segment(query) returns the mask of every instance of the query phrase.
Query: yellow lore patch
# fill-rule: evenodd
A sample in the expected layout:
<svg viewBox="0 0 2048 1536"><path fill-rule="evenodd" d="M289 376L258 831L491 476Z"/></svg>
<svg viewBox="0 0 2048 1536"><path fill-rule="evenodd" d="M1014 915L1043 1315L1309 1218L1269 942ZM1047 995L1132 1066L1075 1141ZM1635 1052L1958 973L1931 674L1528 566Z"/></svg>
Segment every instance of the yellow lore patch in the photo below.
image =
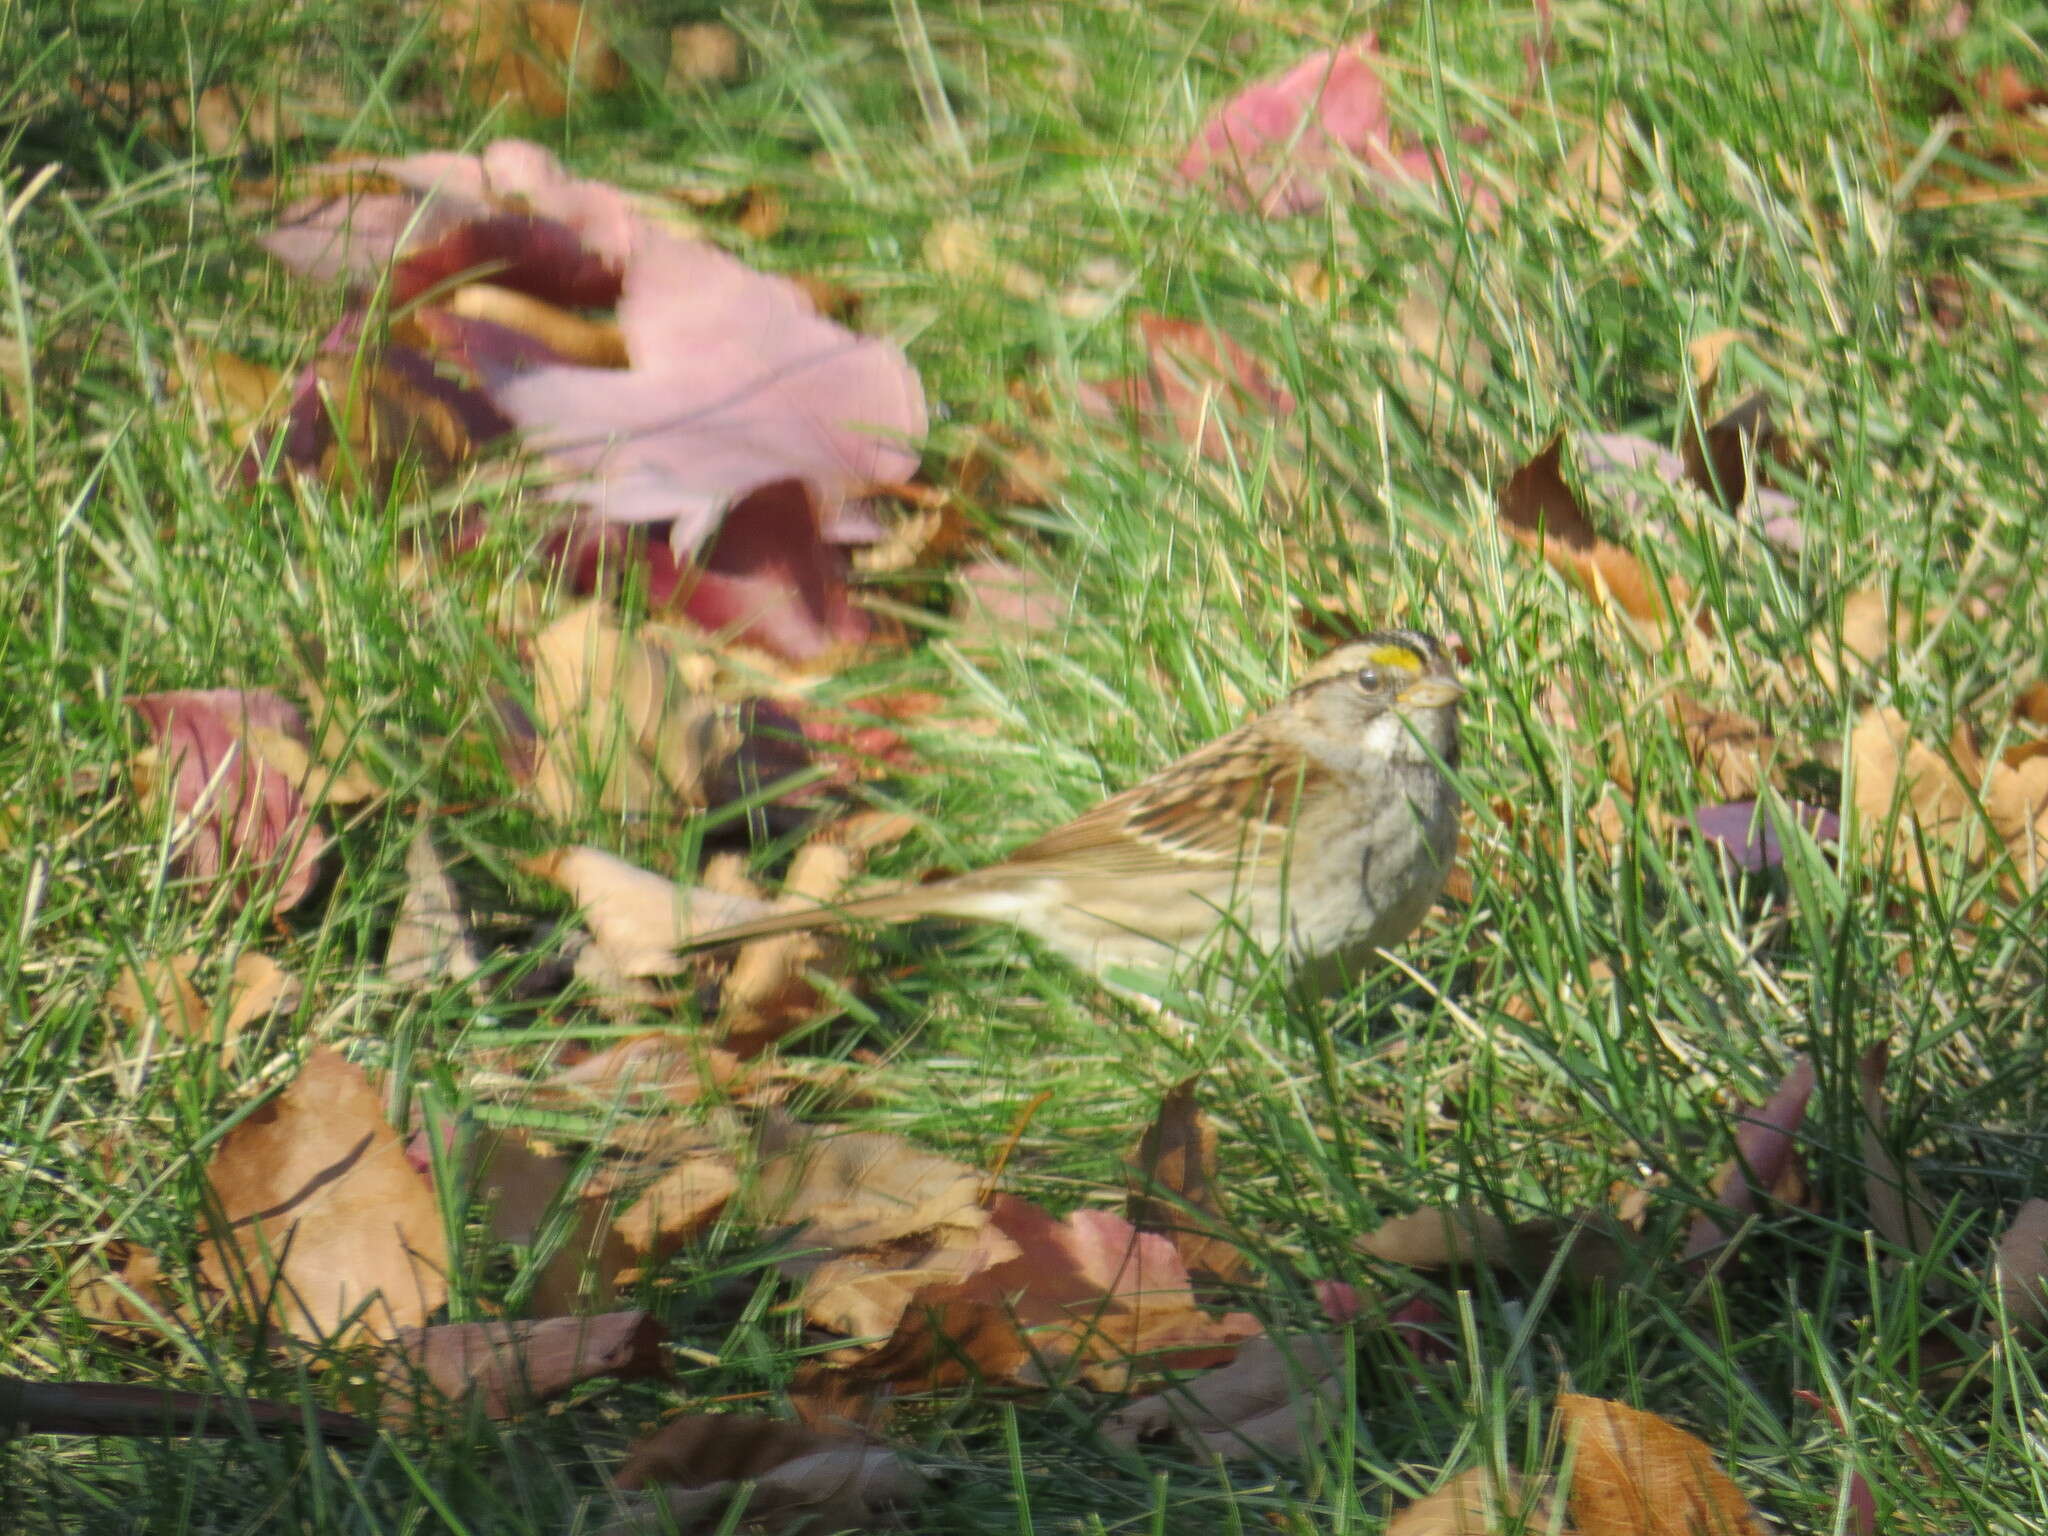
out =
<svg viewBox="0 0 2048 1536"><path fill-rule="evenodd" d="M1416 673L1421 672L1424 666L1424 658L1411 648L1403 645L1390 644L1374 648L1368 655L1372 663L1381 667L1398 669Z"/></svg>

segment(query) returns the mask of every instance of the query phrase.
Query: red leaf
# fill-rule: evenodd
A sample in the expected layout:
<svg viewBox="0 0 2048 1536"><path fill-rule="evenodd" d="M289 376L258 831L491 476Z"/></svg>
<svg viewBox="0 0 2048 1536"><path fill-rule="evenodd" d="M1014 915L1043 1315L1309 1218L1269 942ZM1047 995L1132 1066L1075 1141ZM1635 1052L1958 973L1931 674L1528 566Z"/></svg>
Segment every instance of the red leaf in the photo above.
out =
<svg viewBox="0 0 2048 1536"><path fill-rule="evenodd" d="M398 306L462 280L486 281L567 309L607 308L620 300L620 272L585 247L575 230L558 220L521 213L499 213L459 223L427 246L411 249L392 270L392 300Z"/></svg>
<svg viewBox="0 0 2048 1536"><path fill-rule="evenodd" d="M755 491L731 508L696 573L682 575L678 608L702 629L724 632L794 660L811 660L837 647L860 644L870 631L866 614L852 604L845 585L845 556L820 536L816 506L805 484L787 479Z"/></svg>
<svg viewBox="0 0 2048 1536"><path fill-rule="evenodd" d="M277 910L288 910L307 895L327 839L292 779L252 750L248 739L253 732L277 732L309 749L311 736L297 708L270 690L177 690L131 697L127 701L147 723L170 778L170 792L183 829L173 852L186 874L206 882L230 874L234 901L240 906L267 887Z"/></svg>
<svg viewBox="0 0 2048 1536"><path fill-rule="evenodd" d="M1802 1056L1760 1111L1740 1117L1735 1134L1735 1158L1718 1174L1713 1195L1719 1204L1738 1217L1758 1212L1761 1198L1772 1193L1798 1166L1798 1136L1806 1108L1817 1081L1811 1057ZM1731 1236L1712 1211L1702 1210L1694 1217L1682 1256L1684 1262L1697 1265Z"/></svg>
<svg viewBox="0 0 2048 1536"><path fill-rule="evenodd" d="M1179 164L1180 175L1191 180L1219 167L1230 203L1241 208L1254 205L1269 217L1305 212L1323 205L1332 175L1354 159L1387 180L1428 183L1433 177L1437 157L1427 149L1399 148L1375 61L1381 56L1376 34L1369 32L1351 44L1313 54L1283 74L1254 84L1236 95L1208 121Z"/></svg>

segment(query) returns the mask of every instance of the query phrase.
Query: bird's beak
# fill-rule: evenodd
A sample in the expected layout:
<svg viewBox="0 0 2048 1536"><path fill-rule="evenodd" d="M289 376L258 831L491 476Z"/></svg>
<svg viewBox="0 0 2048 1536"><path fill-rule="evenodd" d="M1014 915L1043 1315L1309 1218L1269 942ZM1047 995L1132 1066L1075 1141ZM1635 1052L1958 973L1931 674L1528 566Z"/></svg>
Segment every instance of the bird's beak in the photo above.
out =
<svg viewBox="0 0 2048 1536"><path fill-rule="evenodd" d="M1464 694L1463 685L1454 679L1438 677L1428 677L1411 684L1396 696L1396 704L1404 708L1419 709L1439 708L1456 703Z"/></svg>

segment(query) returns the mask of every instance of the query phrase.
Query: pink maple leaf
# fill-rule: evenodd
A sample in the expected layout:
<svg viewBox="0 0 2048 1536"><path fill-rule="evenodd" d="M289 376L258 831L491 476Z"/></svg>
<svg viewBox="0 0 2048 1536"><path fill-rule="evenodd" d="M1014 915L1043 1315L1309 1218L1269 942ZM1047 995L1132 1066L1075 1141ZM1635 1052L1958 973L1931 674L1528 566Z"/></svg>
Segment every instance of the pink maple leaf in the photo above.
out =
<svg viewBox="0 0 2048 1536"><path fill-rule="evenodd" d="M1432 150L1399 146L1376 61L1382 56L1376 34L1369 32L1350 44L1313 54L1284 73L1246 87L1210 118L1178 165L1180 174L1191 181L1217 169L1225 182L1227 198L1237 207L1255 206L1269 218L1305 212L1324 204L1333 175L1354 161L1382 178L1427 184L1434 176L1438 158Z"/></svg>

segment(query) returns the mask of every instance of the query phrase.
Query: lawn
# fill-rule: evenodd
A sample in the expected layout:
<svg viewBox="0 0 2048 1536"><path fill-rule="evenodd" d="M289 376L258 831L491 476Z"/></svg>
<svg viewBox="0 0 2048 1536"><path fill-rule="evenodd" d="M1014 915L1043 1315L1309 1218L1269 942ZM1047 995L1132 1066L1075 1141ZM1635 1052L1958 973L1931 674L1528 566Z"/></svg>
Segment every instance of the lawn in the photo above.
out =
<svg viewBox="0 0 2048 1536"><path fill-rule="evenodd" d="M0 1062L0 1374L214 1393L220 1438L22 1434L0 1445L0 1503L23 1531L600 1531L627 1451L678 1411L797 1417L822 1375L926 1486L896 1517L928 1532L1367 1532L1459 1471L1564 1472L1559 1393L1619 1400L1696 1435L1771 1528L1815 1532L2044 1530L2040 1207L2048 1192L2041 915L2041 517L2048 12L2033 4L1382 6L788 0L724 13L739 73L671 74L670 29L718 17L684 0L594 10L618 65L549 114L476 88L428 4L0 0L0 516L0 838L8 1003ZM536 641L579 605L543 467L501 451L340 448L296 469L207 382L223 354L294 376L342 312L335 288L293 276L257 243L323 159L480 148L516 135L763 271L805 278L850 328L901 347L931 409L914 491L876 501L883 542L852 559L865 636L796 662L679 625L652 571L629 560L605 611L833 734L835 785L622 798L586 763L551 800L532 769ZM512 1237L457 1166L506 1135L566 1163L569 1190L621 1187L686 1154L730 1159L746 1187L793 1124L891 1135L1056 1216L1125 1211L1134 1147L1182 1082L1215 1136L1215 1223L1234 1274L1205 1300L1331 1350L1335 1386L1280 1449L1111 1442L1119 1382L973 1370L876 1380L805 1308L800 1235L744 1194L629 1270L603 1305L651 1315L664 1378L599 1376L505 1418L457 1403L397 1413L363 1339L291 1340L206 1288L213 1164L319 1051L355 1064L437 1195L447 1323L545 1316L552 1280L618 1209L561 1194ZM628 1002L573 960L583 924L544 856L588 846L687 886L707 877L772 897L842 811L893 819L861 882L987 862L1265 708L1339 634L1398 623L1456 637L1465 661L1459 874L1423 928L1340 996L1312 996L1244 953L1240 983L1134 1007L1011 930L930 923L854 934L772 1026L773 1046L718 1083L715 968ZM137 695L273 688L323 727L325 849L302 895L197 869ZM1370 30L1402 166L1315 162L1310 132L1271 148L1314 192L1279 210L1180 157L1233 95ZM483 969L407 980L386 959L423 826L473 918ZM213 1026L259 956L296 983L225 1046L174 1028L175 1001L110 1002L123 978L182 956ZM552 1092L564 1067L657 1031L708 1079L666 1100ZM1383 1224L1419 1211L1495 1228L1491 1262L1398 1262ZM1629 1525L1580 1501L1482 1529L1685 1530L1682 1467ZM234 1420L246 1397L388 1418L363 1446ZM970 572L993 565L1038 593L1036 623L977 619ZM146 1250L163 1278L109 1327L107 1273ZM1562 433L1540 520L1503 487ZM1805 1064L1811 1095L1768 1130L1744 1117ZM256 121L279 90L291 137ZM1750 800L1772 846L1740 844Z"/></svg>

